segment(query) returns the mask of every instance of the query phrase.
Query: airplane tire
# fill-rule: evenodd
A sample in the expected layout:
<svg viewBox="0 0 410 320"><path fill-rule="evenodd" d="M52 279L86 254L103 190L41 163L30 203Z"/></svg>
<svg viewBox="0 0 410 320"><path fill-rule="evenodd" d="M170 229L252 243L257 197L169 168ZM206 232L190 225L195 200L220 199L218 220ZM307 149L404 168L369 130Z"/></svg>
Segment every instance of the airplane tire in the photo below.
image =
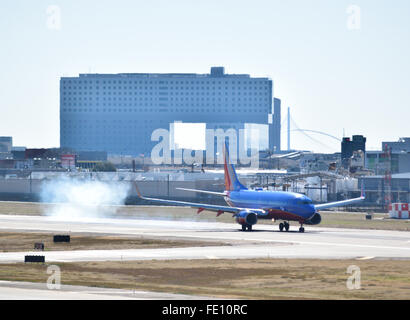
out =
<svg viewBox="0 0 410 320"><path fill-rule="evenodd" d="M285 224L281 223L279 225L279 229L282 233L284 226L284 225Z"/></svg>
<svg viewBox="0 0 410 320"><path fill-rule="evenodd" d="M284 227L285 227L286 232L290 231L289 230L289 226L290 227L289 223L285 223Z"/></svg>
<svg viewBox="0 0 410 320"><path fill-rule="evenodd" d="M252 225L249 225L248 227L248 231L252 231Z"/></svg>
<svg viewBox="0 0 410 320"><path fill-rule="evenodd" d="M242 231L246 231L246 225L242 225Z"/></svg>
<svg viewBox="0 0 410 320"><path fill-rule="evenodd" d="M303 227L300 227L299 232L303 233L305 231Z"/></svg>

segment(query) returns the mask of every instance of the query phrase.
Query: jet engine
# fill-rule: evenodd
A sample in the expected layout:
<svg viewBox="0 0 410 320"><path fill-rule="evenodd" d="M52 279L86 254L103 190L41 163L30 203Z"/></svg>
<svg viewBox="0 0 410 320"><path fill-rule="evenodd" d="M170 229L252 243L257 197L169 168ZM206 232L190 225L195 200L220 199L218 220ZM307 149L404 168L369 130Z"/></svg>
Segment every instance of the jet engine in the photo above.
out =
<svg viewBox="0 0 410 320"><path fill-rule="evenodd" d="M310 225L316 225L320 223L321 221L321 216L317 211L312 217L304 222L305 224Z"/></svg>
<svg viewBox="0 0 410 320"><path fill-rule="evenodd" d="M236 222L242 225L246 225L251 226L257 223L257 214L251 211L240 211L236 216Z"/></svg>

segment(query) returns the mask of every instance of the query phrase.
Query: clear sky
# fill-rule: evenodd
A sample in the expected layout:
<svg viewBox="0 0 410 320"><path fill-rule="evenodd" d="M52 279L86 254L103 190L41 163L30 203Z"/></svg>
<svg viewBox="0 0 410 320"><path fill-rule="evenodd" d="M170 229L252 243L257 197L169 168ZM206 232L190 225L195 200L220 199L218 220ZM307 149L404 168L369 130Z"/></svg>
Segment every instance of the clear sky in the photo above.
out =
<svg viewBox="0 0 410 320"><path fill-rule="evenodd" d="M227 73L248 73L254 76L268 76L274 80L274 95L282 100L282 113L286 115L286 107L290 105L292 117L300 128L321 131L341 137L344 128L346 135L361 134L367 136L367 149L381 149L381 141L394 141L403 136L410 136L410 0L385 1L379 0L269 0L265 1L183 0L117 1L2 0L0 4L0 136L13 136L14 144L29 147L59 147L59 76L76 76L80 73L173 72L208 73L211 66L224 66ZM331 139L312 134L313 139L321 140L324 146L297 132L292 132L291 147L320 152L335 152L340 150L340 143ZM352 17L348 10L351 5L360 7L360 25L355 24L353 29L347 26ZM52 4L60 9L60 20L53 24L50 19L55 16L46 10ZM286 147L286 133L282 132L282 145Z"/></svg>

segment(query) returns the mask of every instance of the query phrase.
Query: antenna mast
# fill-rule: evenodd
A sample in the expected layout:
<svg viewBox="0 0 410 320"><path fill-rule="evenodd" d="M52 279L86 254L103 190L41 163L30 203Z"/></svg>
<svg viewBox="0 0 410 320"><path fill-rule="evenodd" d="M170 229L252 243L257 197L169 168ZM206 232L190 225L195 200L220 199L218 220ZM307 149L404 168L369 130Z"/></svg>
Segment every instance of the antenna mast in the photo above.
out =
<svg viewBox="0 0 410 320"><path fill-rule="evenodd" d="M289 152L290 150L290 107L288 107L287 124L287 148Z"/></svg>
<svg viewBox="0 0 410 320"><path fill-rule="evenodd" d="M389 148L387 144L385 144L384 149L384 151L382 155L384 159L385 165L385 173L384 177L385 189L385 193L384 202L385 208L389 209L392 202L391 185L391 178L392 180L391 173L391 148Z"/></svg>

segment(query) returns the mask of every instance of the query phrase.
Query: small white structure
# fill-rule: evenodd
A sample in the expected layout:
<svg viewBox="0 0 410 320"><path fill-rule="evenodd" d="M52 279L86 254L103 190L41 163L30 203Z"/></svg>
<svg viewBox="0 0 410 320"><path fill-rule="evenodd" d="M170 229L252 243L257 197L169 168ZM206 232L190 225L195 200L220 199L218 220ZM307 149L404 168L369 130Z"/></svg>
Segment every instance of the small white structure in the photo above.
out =
<svg viewBox="0 0 410 320"><path fill-rule="evenodd" d="M390 218L405 219L409 219L409 203L393 203L389 205L389 214Z"/></svg>

